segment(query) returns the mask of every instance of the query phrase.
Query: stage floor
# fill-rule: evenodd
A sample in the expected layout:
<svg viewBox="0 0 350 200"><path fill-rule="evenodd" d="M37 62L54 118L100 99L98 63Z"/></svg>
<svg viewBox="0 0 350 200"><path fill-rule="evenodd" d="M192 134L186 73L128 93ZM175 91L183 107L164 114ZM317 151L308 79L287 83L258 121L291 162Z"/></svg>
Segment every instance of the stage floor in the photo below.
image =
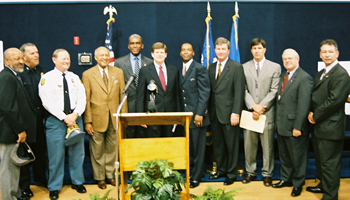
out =
<svg viewBox="0 0 350 200"><path fill-rule="evenodd" d="M222 182L207 182L201 183L199 187L190 190L190 194L202 194L208 184L216 188L222 188L228 191L237 188L242 188L237 193L235 200L285 200L289 199L312 200L318 200L322 198L322 194L314 194L306 191L305 188L308 186L314 186L318 184L315 180L309 179L305 181L306 183L300 196L298 197L290 197L292 187L289 187L278 189L263 186L263 181L253 181L248 184L242 184L241 181L238 181L233 184L229 186L224 186ZM78 194L75 190L71 189L70 185L65 185L62 189L59 194L59 200L88 200L89 196L89 193L95 193L96 192L102 196L110 189L112 190L109 196L112 197L116 195L115 187L108 185L106 190L102 190L97 187L97 185L87 184L85 186L88 192L85 194ZM339 200L350 200L350 178L342 178L341 181L339 193ZM32 185L31 188L34 194L31 200L38 200L49 199L49 191L45 188L43 188ZM274 183L279 182L275 180Z"/></svg>

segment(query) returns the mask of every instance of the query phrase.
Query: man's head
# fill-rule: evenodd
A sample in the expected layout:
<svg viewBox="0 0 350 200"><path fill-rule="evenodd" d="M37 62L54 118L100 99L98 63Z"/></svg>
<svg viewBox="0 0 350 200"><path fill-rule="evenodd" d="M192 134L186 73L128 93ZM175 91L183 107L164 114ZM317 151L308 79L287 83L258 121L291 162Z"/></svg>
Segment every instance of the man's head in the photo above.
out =
<svg viewBox="0 0 350 200"><path fill-rule="evenodd" d="M94 55L95 53L95 60L96 60L98 65L102 68L103 68L103 69L109 65L110 58L110 54L108 49L106 47L102 46L101 46L96 49Z"/></svg>
<svg viewBox="0 0 350 200"><path fill-rule="evenodd" d="M151 54L154 60L154 62L155 62L159 65L160 65L164 63L165 59L167 56L167 49L166 45L160 42L155 42L157 43L154 43L152 47L152 51Z"/></svg>
<svg viewBox="0 0 350 200"><path fill-rule="evenodd" d="M20 49L23 53L24 57L24 62L27 66L31 68L35 68L39 63L39 55L37 47L32 43L24 43L20 48Z"/></svg>
<svg viewBox="0 0 350 200"><path fill-rule="evenodd" d="M23 54L19 49L15 48L11 47L13 48L8 48L4 53L4 62L5 66L6 66L12 69L13 71L18 72L23 72L24 63L23 58Z"/></svg>
<svg viewBox="0 0 350 200"><path fill-rule="evenodd" d="M141 51L144 47L143 40L141 36L137 34L132 34L129 38L128 48L130 51L134 56L138 56L141 52Z"/></svg>
<svg viewBox="0 0 350 200"><path fill-rule="evenodd" d="M181 48L180 55L182 58L184 63L186 63L192 59L195 54L195 52L193 50L193 46L189 43L185 43L183 44L182 44Z"/></svg>
<svg viewBox="0 0 350 200"><path fill-rule="evenodd" d="M254 38L251 42L250 48L251 46L251 52L256 62L260 62L265 56L266 50L266 43L263 39L259 38Z"/></svg>
<svg viewBox="0 0 350 200"><path fill-rule="evenodd" d="M57 49L53 52L53 55L52 59L55 65L55 66L59 71L64 72L68 70L70 66L71 61L70 60L70 54L64 49Z"/></svg>
<svg viewBox="0 0 350 200"><path fill-rule="evenodd" d="M325 39L327 40L323 40L320 44L320 57L323 61L325 63L326 67L330 65L336 61L338 59L339 55L338 46L335 40L331 39Z"/></svg>
<svg viewBox="0 0 350 200"><path fill-rule="evenodd" d="M283 54L282 55L283 64L287 71L290 72L294 70L298 65L299 67L299 61L300 59L298 53L293 49L289 49L291 48L284 50Z"/></svg>
<svg viewBox="0 0 350 200"><path fill-rule="evenodd" d="M219 62L223 62L228 57L230 50L230 43L226 38L220 37L215 41L215 50L216 56Z"/></svg>

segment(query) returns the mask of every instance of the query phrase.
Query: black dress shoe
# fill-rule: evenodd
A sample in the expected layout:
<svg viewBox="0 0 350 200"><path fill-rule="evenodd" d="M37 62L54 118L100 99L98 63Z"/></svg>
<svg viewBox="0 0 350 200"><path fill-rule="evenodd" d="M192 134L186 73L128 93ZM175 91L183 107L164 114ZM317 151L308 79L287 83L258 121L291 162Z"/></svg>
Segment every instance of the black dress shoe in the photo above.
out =
<svg viewBox="0 0 350 200"><path fill-rule="evenodd" d="M230 185L234 183L235 182L235 178L226 177L225 182L224 180L224 185Z"/></svg>
<svg viewBox="0 0 350 200"><path fill-rule="evenodd" d="M31 198L29 197L24 197L20 196L22 197L17 198L17 200L29 200Z"/></svg>
<svg viewBox="0 0 350 200"><path fill-rule="evenodd" d="M302 187L293 187L293 189L291 195L291 196L296 197L300 195L302 190Z"/></svg>
<svg viewBox="0 0 350 200"><path fill-rule="evenodd" d="M220 173L215 173L217 174L211 175L210 174L209 179L212 180L224 177L226 176Z"/></svg>
<svg viewBox="0 0 350 200"><path fill-rule="evenodd" d="M273 189L274 188L278 188L287 187L293 186L292 183L283 181L284 180L279 180L281 181L275 184L272 184Z"/></svg>
<svg viewBox="0 0 350 200"><path fill-rule="evenodd" d="M86 193L87 192L85 187L82 185L74 185L74 184L70 187L73 189L74 189L79 193Z"/></svg>
<svg viewBox="0 0 350 200"><path fill-rule="evenodd" d="M314 193L324 193L323 189L317 186L315 187L308 187L307 186L306 191Z"/></svg>
<svg viewBox="0 0 350 200"><path fill-rule="evenodd" d="M49 196L50 196L50 200L57 200L59 198L58 191L56 190L54 191L50 191Z"/></svg>
<svg viewBox="0 0 350 200"><path fill-rule="evenodd" d="M200 182L197 180L192 180L190 183L190 188L195 188L199 186Z"/></svg>
<svg viewBox="0 0 350 200"><path fill-rule="evenodd" d="M264 186L267 186L268 187L272 185L272 178L270 177L263 177L263 182Z"/></svg>
<svg viewBox="0 0 350 200"><path fill-rule="evenodd" d="M21 194L22 200L24 198L28 198L28 199L34 196L32 191L29 189L24 189L26 190L21 190Z"/></svg>
<svg viewBox="0 0 350 200"><path fill-rule="evenodd" d="M249 183L253 180L257 178L257 176L253 176L249 174L247 174L243 177L242 182L242 183L247 184L245 183Z"/></svg>

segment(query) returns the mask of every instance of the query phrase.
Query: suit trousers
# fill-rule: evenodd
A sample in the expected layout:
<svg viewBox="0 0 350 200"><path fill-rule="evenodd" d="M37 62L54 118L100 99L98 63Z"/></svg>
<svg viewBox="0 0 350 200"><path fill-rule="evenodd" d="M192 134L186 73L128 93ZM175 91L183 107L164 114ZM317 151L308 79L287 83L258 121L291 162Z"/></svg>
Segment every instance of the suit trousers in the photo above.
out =
<svg viewBox="0 0 350 200"><path fill-rule="evenodd" d="M307 159L309 139L308 135L303 135L298 137L288 136L284 136L278 135L278 144L279 156L281 163L281 167L280 171L281 175L281 180L293 183L293 186L297 188L303 186L305 182L305 178L307 166Z"/></svg>
<svg viewBox="0 0 350 200"><path fill-rule="evenodd" d="M15 145L15 143L11 144L8 144L0 143L0 181L1 199L6 200L14 200L18 199L15 197L20 197L21 194L19 189L19 185L20 167L14 164L10 156L12 150Z"/></svg>
<svg viewBox="0 0 350 200"><path fill-rule="evenodd" d="M273 146L274 142L274 133L275 128L274 123L266 123L263 134L243 129L244 135L245 162L246 168L247 173L253 176L257 176L257 163L256 159L258 147L258 142L260 137L263 155L263 165L261 173L263 177L272 177L274 166L274 150Z"/></svg>
<svg viewBox="0 0 350 200"><path fill-rule="evenodd" d="M324 191L323 195L322 200L338 200L338 192L340 184L341 166L341 157L344 144L344 140L335 140L321 139L313 135L314 143L314 147L316 164L316 168L318 168L321 170L317 170L317 176L320 180L321 187Z"/></svg>
<svg viewBox="0 0 350 200"><path fill-rule="evenodd" d="M206 134L206 127L201 127L197 128L191 128L190 131L190 161L191 165L190 167L191 179L201 181L202 175L203 177L204 167L205 148Z"/></svg>
<svg viewBox="0 0 350 200"><path fill-rule="evenodd" d="M52 115L47 118L46 123L46 137L48 150L49 168L49 174L48 187L49 191L60 190L62 189L64 176L65 154L65 151L67 147L70 176L73 184L78 185L83 184L85 180L84 178L83 163L85 155L84 146L84 137L80 141L73 145L66 147L65 144L65 139L67 127L65 122L61 121ZM83 128L83 122L81 116L79 116L76 121L76 122L80 128Z"/></svg>
<svg viewBox="0 0 350 200"><path fill-rule="evenodd" d="M225 174L231 178L236 179L237 175L238 162L239 154L239 126L232 126L229 124L221 124L218 120L217 116L214 116L214 120L211 124L212 126L213 146L214 150L214 154L217 165L217 172L221 174Z"/></svg>
<svg viewBox="0 0 350 200"><path fill-rule="evenodd" d="M115 166L116 153L117 139L116 131L114 128L111 117L109 117L108 127L105 132L100 132L94 131L93 135L90 137L89 142L92 166L94 179L97 181L103 181L106 179L110 179L114 178Z"/></svg>
<svg viewBox="0 0 350 200"><path fill-rule="evenodd" d="M30 188L30 183L31 177L30 170L30 166L32 166L33 174L33 178L35 183L39 182L43 184L47 184L47 179L45 174L47 170L47 162L48 164L47 157L47 151L46 138L44 129L43 125L43 121L42 117L37 117L37 130L36 141L35 143L31 143L27 144L31 147L36 158L36 160L26 165L21 167L20 178L19 186L21 190L29 190Z"/></svg>

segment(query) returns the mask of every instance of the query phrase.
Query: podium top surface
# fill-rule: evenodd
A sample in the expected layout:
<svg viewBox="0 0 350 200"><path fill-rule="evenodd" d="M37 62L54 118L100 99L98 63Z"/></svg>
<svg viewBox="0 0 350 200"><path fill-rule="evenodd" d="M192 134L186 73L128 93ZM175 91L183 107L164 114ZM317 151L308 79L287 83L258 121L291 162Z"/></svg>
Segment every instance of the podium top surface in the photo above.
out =
<svg viewBox="0 0 350 200"><path fill-rule="evenodd" d="M192 112L158 112L154 113L120 113L119 118L120 122L125 124L129 126L132 125L140 125L144 124L149 125L165 125L178 124L185 125L186 121L187 118L191 118L193 114ZM116 116L116 114L113 115Z"/></svg>

